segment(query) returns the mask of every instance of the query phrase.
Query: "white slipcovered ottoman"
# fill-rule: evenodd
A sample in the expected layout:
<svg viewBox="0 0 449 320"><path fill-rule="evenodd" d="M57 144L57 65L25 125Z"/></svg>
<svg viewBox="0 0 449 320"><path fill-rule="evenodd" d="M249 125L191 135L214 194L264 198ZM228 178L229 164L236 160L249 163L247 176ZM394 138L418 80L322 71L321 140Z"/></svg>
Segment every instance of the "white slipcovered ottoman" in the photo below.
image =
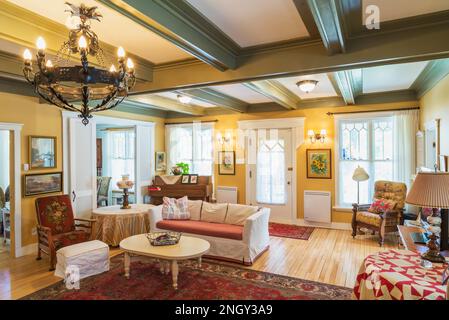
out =
<svg viewBox="0 0 449 320"><path fill-rule="evenodd" d="M69 268L77 267L79 270L79 279L81 279L107 271L109 271L109 248L107 244L98 240L94 240L63 247L56 252L57 259L57 263L55 271L55 276L65 278L66 271L69 266Z"/></svg>

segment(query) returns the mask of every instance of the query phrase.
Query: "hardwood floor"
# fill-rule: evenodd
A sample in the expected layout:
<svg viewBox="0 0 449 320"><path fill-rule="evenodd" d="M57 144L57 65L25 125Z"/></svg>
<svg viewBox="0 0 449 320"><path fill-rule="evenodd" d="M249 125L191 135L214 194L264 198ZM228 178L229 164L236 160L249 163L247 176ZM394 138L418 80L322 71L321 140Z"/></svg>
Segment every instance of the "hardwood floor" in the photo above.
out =
<svg viewBox="0 0 449 320"><path fill-rule="evenodd" d="M353 287L358 270L365 256L372 253L391 248L397 248L398 239L396 234L389 234L382 249L377 243L377 236L371 236L359 235L353 240L348 230L333 230L316 228L308 241L284 238L271 237L270 249L259 258L250 269L263 271L342 286ZM46 256L40 261L35 261L35 255L26 256L16 259L10 259L8 251L0 251L0 299L17 299L60 281L60 278L53 276L53 272L48 271L49 260ZM114 249L110 251L111 256L121 253L120 249Z"/></svg>

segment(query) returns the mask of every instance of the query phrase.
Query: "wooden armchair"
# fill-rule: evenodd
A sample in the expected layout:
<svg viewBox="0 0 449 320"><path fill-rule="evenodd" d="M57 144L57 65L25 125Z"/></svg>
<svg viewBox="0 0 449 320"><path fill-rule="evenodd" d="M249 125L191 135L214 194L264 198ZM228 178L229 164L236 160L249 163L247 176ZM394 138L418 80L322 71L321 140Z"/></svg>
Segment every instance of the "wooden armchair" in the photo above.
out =
<svg viewBox="0 0 449 320"><path fill-rule="evenodd" d="M375 181L375 191L373 199L373 202L379 199L384 199L394 204L393 207L383 212L382 211L378 212L369 211L370 204L363 205L353 204L352 231L353 238L356 236L358 231L362 227L372 230L374 235L376 231L379 232L379 246L383 245L386 232L393 232L397 231L397 227L403 214L407 189L406 185L404 183L385 181Z"/></svg>
<svg viewBox="0 0 449 320"><path fill-rule="evenodd" d="M35 200L36 210L38 223L37 227L38 239L38 249L37 260L41 260L41 252L47 253L50 257L50 271L55 269L56 264L56 251L63 247L82 242L89 241L91 237L93 225L96 220L88 219L82 219L74 218L71 200L68 195L58 195L39 198ZM77 224L74 222L82 222Z"/></svg>

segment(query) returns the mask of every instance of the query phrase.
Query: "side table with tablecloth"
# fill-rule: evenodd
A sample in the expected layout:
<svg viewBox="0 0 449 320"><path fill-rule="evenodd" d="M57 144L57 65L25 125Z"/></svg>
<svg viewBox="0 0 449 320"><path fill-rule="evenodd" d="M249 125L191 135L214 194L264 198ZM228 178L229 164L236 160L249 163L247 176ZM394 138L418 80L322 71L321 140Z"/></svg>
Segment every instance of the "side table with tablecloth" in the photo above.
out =
<svg viewBox="0 0 449 320"><path fill-rule="evenodd" d="M360 268L356 281L353 294L353 298L363 300L442 300L446 299L446 285L442 285L442 275L445 268L443 264L434 263L432 268L425 268L420 265L421 259L420 255L414 252L406 250L389 250L370 255L366 257Z"/></svg>
<svg viewBox="0 0 449 320"><path fill-rule="evenodd" d="M134 235L141 234L149 232L150 218L149 209L153 207L153 205L147 204L132 204L130 209L120 209L120 205L101 207L93 210L92 217L97 220L94 226L93 235L94 239L100 240L112 246L118 246L121 240Z"/></svg>

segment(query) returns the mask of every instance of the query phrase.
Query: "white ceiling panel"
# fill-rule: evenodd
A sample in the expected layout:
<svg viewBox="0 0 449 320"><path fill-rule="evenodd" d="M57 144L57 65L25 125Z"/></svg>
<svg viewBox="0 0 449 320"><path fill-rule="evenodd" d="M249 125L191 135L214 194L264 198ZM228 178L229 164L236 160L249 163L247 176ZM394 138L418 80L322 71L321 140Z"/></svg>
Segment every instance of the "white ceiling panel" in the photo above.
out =
<svg viewBox="0 0 449 320"><path fill-rule="evenodd" d="M242 84L231 84L227 85L213 86L210 88L238 99L250 104L271 102L271 100L263 95L258 93Z"/></svg>
<svg viewBox="0 0 449 320"><path fill-rule="evenodd" d="M77 5L83 3L88 6L97 6L99 11L103 16L101 23L97 21L92 21L92 30L97 33L100 40L115 46L121 46L126 50L156 64L166 62L191 58L191 56L171 43L121 14L95 0L71 0L70 3ZM37 1L23 0L8 0L8 1L42 16L46 17L54 21L65 25L68 17L67 6L64 4L66 0L41 0Z"/></svg>
<svg viewBox="0 0 449 320"><path fill-rule="evenodd" d="M315 75L310 75L282 78L276 79L288 89L294 93L302 99L312 99L330 97L338 96L331 82L326 74L313 74ZM296 83L302 80L316 80L318 81L317 85L313 91L308 93L301 91Z"/></svg>
<svg viewBox="0 0 449 320"><path fill-rule="evenodd" d="M217 26L221 30L242 47L245 47L304 37L310 36L292 0L243 0L187 0L192 6Z"/></svg>
<svg viewBox="0 0 449 320"><path fill-rule="evenodd" d="M374 5L378 6L380 14L380 21L387 21L405 18L415 16L446 10L449 10L449 0L377 0L363 0L363 8L369 5ZM367 15L363 9L365 17Z"/></svg>
<svg viewBox="0 0 449 320"><path fill-rule="evenodd" d="M198 106L206 108L215 107L217 107L213 104L209 103L199 100L195 99L192 99L192 100L189 104ZM168 98L174 100L178 101L178 97L177 99L178 94L173 92L159 92L161 93L157 93L156 95Z"/></svg>
<svg viewBox="0 0 449 320"><path fill-rule="evenodd" d="M367 93L391 91L409 89L415 80L424 68L428 62L426 61L401 64L389 65L366 68L362 70L363 84L363 93Z"/></svg>

